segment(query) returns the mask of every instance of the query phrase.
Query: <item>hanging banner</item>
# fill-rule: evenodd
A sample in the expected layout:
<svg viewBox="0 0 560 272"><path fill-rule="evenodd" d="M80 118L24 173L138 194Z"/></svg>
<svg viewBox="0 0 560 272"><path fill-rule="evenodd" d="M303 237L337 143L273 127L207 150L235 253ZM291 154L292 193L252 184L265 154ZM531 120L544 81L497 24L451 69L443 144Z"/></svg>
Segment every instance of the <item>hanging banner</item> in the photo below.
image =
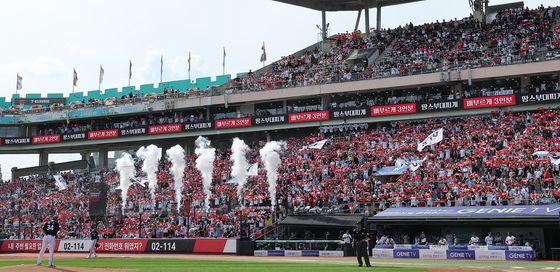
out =
<svg viewBox="0 0 560 272"><path fill-rule="evenodd" d="M239 127L250 127L252 124L252 118L250 117L243 117L245 118L241 118L225 119L215 120L215 128L218 129L238 128Z"/></svg>
<svg viewBox="0 0 560 272"><path fill-rule="evenodd" d="M346 109L332 110L331 113L332 118L335 119L353 117L367 117L368 115L368 108L357 108L353 109Z"/></svg>
<svg viewBox="0 0 560 272"><path fill-rule="evenodd" d="M382 106L372 106L370 109L370 115L374 117L378 116L393 115L407 114L416 113L416 104L414 103L409 103L407 104L386 105Z"/></svg>
<svg viewBox="0 0 560 272"><path fill-rule="evenodd" d="M64 141L70 141L81 140L85 140L86 138L86 133L73 133L69 134L62 134L61 136L61 140Z"/></svg>
<svg viewBox="0 0 560 272"><path fill-rule="evenodd" d="M2 144L5 145L21 145L30 144L31 142L31 138L23 137L18 137L16 138L2 138Z"/></svg>
<svg viewBox="0 0 560 272"><path fill-rule="evenodd" d="M466 109L487 108L494 107L512 106L516 104L516 95L505 95L503 96L495 96L485 97L471 98L467 98L463 100L463 107Z"/></svg>
<svg viewBox="0 0 560 272"><path fill-rule="evenodd" d="M461 100L457 99L453 100L447 100L443 101L429 102L417 103L417 105L418 111L423 112L441 111L446 110L450 110L461 109L462 105Z"/></svg>
<svg viewBox="0 0 560 272"><path fill-rule="evenodd" d="M165 134L174 133L178 133L182 131L182 124L176 123L178 124L169 124L150 126L148 128L148 134L150 135Z"/></svg>
<svg viewBox="0 0 560 272"><path fill-rule="evenodd" d="M198 122L194 123L188 123L184 124L183 129L184 127L184 131L200 130L207 129L212 129L213 127L213 123L211 122Z"/></svg>
<svg viewBox="0 0 560 272"><path fill-rule="evenodd" d="M293 113L288 115L288 122L291 123L313 122L320 121L328 121L330 116L329 111L324 110L324 111L305 112L297 113Z"/></svg>
<svg viewBox="0 0 560 272"><path fill-rule="evenodd" d="M271 115L273 116L258 117L254 117L253 120L253 124L256 125L267 125L287 123L287 116L285 115Z"/></svg>
<svg viewBox="0 0 560 272"><path fill-rule="evenodd" d="M548 92L548 93L526 94L518 94L518 100L520 104L529 104L545 102L560 102L560 92Z"/></svg>
<svg viewBox="0 0 560 272"><path fill-rule="evenodd" d="M32 144L37 145L35 144L40 144L57 143L61 141L61 135L59 134L55 134L53 135L34 136L32 138Z"/></svg>
<svg viewBox="0 0 560 272"><path fill-rule="evenodd" d="M119 130L120 134L120 136L131 136L140 135L144 135L148 132L147 131L146 127L141 127L137 128L129 128L121 129Z"/></svg>
<svg viewBox="0 0 560 272"><path fill-rule="evenodd" d="M110 129L106 130L90 131L88 133L88 139L102 139L117 138L119 135L118 129Z"/></svg>

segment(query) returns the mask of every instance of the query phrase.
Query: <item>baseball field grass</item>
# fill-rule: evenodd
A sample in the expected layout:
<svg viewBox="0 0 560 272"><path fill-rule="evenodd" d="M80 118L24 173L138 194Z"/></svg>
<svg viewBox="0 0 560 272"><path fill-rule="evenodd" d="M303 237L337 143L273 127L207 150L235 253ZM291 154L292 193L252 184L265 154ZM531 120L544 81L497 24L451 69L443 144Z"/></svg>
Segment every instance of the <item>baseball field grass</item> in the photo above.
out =
<svg viewBox="0 0 560 272"><path fill-rule="evenodd" d="M272 262L255 262L235 261L213 260L200 260L165 258L143 258L132 257L128 258L98 258L94 259L72 258L56 260L56 269L49 269L53 271L79 271L74 268L94 269L93 268L103 269L103 271L129 271L150 272L171 271L214 272L247 271L263 272L268 271L280 272L289 271L308 272L315 271L327 272L362 271L367 271L367 268L348 264L327 264L280 262L276 263ZM0 260L0 267L8 268L19 271L32 269L35 270L47 271L45 266L38 267L33 260ZM370 271L396 272L400 271L407 272L419 272L428 271L427 269L415 268L389 267L377 267ZM25 269L18 269L18 267Z"/></svg>
<svg viewBox="0 0 560 272"><path fill-rule="evenodd" d="M353 271L416 272L424 271L429 272L517 272L540 271L560 271L560 262L546 261L538 261L534 262L526 261L513 262L509 261L468 261L393 259L372 259L373 269L364 267L357 267L356 259L351 257L263 257L220 255L166 254L159 255L153 254L101 254L100 258L90 259L85 258L85 254L71 253L57 253L55 259L56 269L49 268L45 265L39 266L35 265L37 253L14 253L12 254L0 254L0 271L21 272L33 271L42 272L106 272L111 271L124 272L179 271L230 272L235 271L282 272L286 271L307 272ZM44 264L47 262L45 255Z"/></svg>

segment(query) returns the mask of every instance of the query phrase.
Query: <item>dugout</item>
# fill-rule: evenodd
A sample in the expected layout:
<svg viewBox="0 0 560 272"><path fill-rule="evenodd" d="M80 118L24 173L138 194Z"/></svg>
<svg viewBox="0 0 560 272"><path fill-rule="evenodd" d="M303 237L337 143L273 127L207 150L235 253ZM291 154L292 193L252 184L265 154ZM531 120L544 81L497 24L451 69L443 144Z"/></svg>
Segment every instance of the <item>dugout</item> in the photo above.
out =
<svg viewBox="0 0 560 272"><path fill-rule="evenodd" d="M368 218L368 222L375 232L381 234L388 234L395 238L396 243L402 243L401 239L406 233L410 238L410 243L414 243L415 236L424 231L428 237L429 243L435 244L439 236L444 236L448 233L455 234L458 239L458 244L467 244L472 233L477 233L482 245L488 232L495 233L499 232L504 239L508 232L512 232L520 239L533 242L535 246L535 254L540 259L552 259L551 248L560 248L560 204L551 205L529 206L503 206L451 207L424 207L402 208L390 208Z"/></svg>

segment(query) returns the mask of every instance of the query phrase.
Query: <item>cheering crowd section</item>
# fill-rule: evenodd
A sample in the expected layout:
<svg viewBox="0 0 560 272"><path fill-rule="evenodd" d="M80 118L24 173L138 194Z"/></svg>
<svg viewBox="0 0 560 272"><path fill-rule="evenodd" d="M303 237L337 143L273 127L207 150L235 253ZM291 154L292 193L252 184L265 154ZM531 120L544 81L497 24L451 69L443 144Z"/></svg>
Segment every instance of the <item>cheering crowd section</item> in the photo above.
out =
<svg viewBox="0 0 560 272"><path fill-rule="evenodd" d="M483 24L471 18L431 23L416 26L409 24L399 28L378 31L373 30L369 37L356 32L335 35L331 51L327 52L316 49L297 57L292 55L283 57L272 65L272 69L261 74L248 73L244 78L232 80L232 86L241 90L258 90L310 85L344 81L432 72L454 68L481 67L503 65L536 60L541 57L536 53L544 51L544 58L551 59L560 57L560 27L557 22L558 8L542 7L535 9L509 9L500 11L492 22ZM345 61L352 50L377 47L382 55L376 62L365 65L347 65Z"/></svg>
<svg viewBox="0 0 560 272"><path fill-rule="evenodd" d="M177 215L172 178L169 173L170 163L163 159L159 164L156 204L154 208L148 189L139 183L132 184L128 193L128 201L122 217L120 193L116 189L120 180L116 171L108 169L89 175L69 173L63 175L68 184L67 189L57 190L52 177L32 177L0 184L0 214L4 235L14 238L37 238L40 234L41 220L54 213L58 215L63 229L69 230L69 236L85 238L91 226L96 225L102 237L239 237L239 222L248 222L253 237L260 237L287 214L305 211L319 213L375 213L388 207L526 205L557 203L560 198L559 166L552 164L550 158L533 154L538 151L547 151L557 157L560 150L560 110L542 110L534 112L496 112L490 115L416 121L401 121L369 126L352 126L331 130L325 129L305 137L287 138L287 149L283 152L277 189L278 205L272 214L263 164L257 176L250 176L243 192L243 212L237 200L236 185L230 178L231 167L230 150L218 150L214 166L212 193L209 215L205 213L201 177L195 166L196 154L187 154L181 214ZM109 185L107 215L98 222L89 222L89 182L102 182ZM384 166L392 166L398 158L414 160L425 156L426 160L416 172L406 171L400 176L389 180L374 174ZM433 131L440 128L445 130L445 140L418 153L417 144ZM261 162L257 152L265 142L255 142L247 156L249 163ZM330 139L322 149L304 148L323 139ZM137 181L145 179L140 169L143 162L136 160Z"/></svg>

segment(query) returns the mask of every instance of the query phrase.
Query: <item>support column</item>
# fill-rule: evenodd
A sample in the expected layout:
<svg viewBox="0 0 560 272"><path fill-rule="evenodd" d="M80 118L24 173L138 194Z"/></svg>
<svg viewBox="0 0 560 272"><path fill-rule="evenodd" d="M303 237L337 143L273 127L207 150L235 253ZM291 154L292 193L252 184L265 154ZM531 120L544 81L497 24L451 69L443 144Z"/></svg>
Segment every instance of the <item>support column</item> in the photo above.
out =
<svg viewBox="0 0 560 272"><path fill-rule="evenodd" d="M526 89L530 82L530 80L529 76L521 76L520 84L521 92L522 93L526 93Z"/></svg>
<svg viewBox="0 0 560 272"><path fill-rule="evenodd" d="M361 16L361 14L362 10L359 10L358 13L357 17L354 31L357 31L358 29Z"/></svg>
<svg viewBox="0 0 560 272"><path fill-rule="evenodd" d="M44 166L48 165L48 152L45 150L41 150L39 153L39 166Z"/></svg>
<svg viewBox="0 0 560 272"><path fill-rule="evenodd" d="M83 152L79 154L81 155L81 160L84 160L89 161L90 155L90 153L88 152Z"/></svg>
<svg viewBox="0 0 560 272"><path fill-rule="evenodd" d="M326 17L326 11L321 11L322 17L322 27L321 31L322 39L325 40L327 39L327 34Z"/></svg>
<svg viewBox="0 0 560 272"><path fill-rule="evenodd" d="M282 103L283 101L283 110L284 114L288 114L287 104L287 100L283 100Z"/></svg>
<svg viewBox="0 0 560 272"><path fill-rule="evenodd" d="M107 169L108 167L108 149L106 148L102 148L100 149L99 150L99 169Z"/></svg>
<svg viewBox="0 0 560 272"><path fill-rule="evenodd" d="M330 102L330 95L325 95L325 94L321 96L321 104L322 110L325 110L329 108L328 106L330 105L328 105Z"/></svg>
<svg viewBox="0 0 560 272"><path fill-rule="evenodd" d="M365 31L366 35L369 35L370 33L370 23L369 8L365 8L364 10L365 14L364 13L365 17Z"/></svg>
<svg viewBox="0 0 560 272"><path fill-rule="evenodd" d="M376 8L377 13L376 20L376 28L378 31L381 30L381 5L378 4Z"/></svg>

